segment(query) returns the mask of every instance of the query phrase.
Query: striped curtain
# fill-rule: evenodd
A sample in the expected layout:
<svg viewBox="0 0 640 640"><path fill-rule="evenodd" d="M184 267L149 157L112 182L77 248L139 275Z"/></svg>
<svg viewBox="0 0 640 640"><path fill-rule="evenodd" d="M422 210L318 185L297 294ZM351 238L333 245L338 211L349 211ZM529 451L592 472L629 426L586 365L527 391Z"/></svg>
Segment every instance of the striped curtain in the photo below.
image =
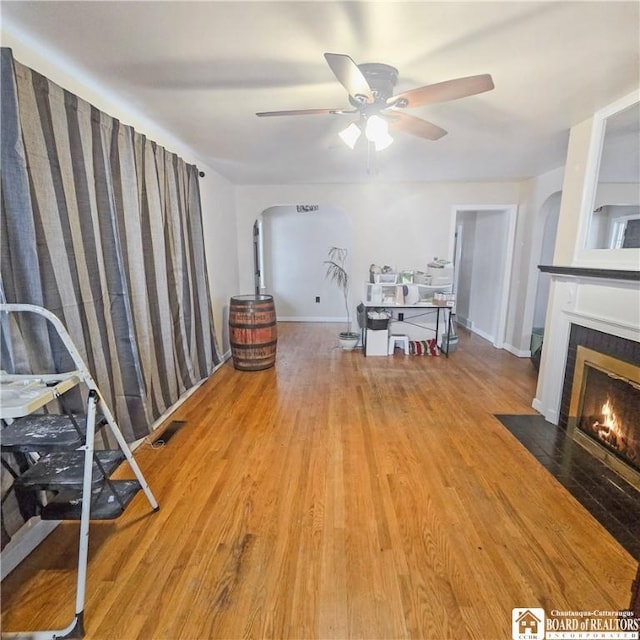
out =
<svg viewBox="0 0 640 640"><path fill-rule="evenodd" d="M197 168L13 59L11 50L2 48L1 140L2 144L1 274L0 295L5 302L29 303L45 307L61 318L116 418L128 441L147 436L151 424L180 398L183 393L212 372L221 359L216 344L206 267ZM17 372L70 370L71 364L65 352L45 332L34 329L28 339L3 345L3 369Z"/></svg>

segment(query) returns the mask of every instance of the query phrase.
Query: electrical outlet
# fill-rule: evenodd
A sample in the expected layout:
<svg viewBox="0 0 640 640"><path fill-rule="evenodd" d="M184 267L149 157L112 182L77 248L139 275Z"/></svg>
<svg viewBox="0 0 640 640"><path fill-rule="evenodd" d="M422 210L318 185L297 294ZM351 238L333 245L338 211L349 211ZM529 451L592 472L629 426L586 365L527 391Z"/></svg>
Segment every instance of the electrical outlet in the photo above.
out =
<svg viewBox="0 0 640 640"><path fill-rule="evenodd" d="M320 303L320 296L316 296L315 298L315 302L318 303Z"/></svg>

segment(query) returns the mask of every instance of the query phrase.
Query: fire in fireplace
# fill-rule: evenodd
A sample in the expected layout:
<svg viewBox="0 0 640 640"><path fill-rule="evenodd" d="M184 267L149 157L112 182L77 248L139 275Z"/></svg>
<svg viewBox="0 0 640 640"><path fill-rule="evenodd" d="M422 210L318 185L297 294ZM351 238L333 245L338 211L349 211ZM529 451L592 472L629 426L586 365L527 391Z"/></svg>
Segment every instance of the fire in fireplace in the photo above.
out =
<svg viewBox="0 0 640 640"><path fill-rule="evenodd" d="M635 486L640 487L640 367L579 345L577 352L568 428L577 441L603 460Z"/></svg>

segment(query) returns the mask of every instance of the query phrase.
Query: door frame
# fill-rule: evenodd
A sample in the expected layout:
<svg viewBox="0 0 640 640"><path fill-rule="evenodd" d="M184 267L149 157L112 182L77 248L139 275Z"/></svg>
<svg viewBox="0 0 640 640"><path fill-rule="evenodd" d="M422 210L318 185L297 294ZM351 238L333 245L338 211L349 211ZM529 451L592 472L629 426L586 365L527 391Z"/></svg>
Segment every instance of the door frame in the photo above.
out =
<svg viewBox="0 0 640 640"><path fill-rule="evenodd" d="M501 349L505 348L509 303L514 255L518 206L514 204L507 205L503 204L481 204L452 205L450 228L450 246L449 255L454 256L456 228L456 221L458 213L487 212L500 212L506 217L507 225L507 234L505 242L505 259L504 272L499 292L500 306L496 331L493 342L493 346Z"/></svg>

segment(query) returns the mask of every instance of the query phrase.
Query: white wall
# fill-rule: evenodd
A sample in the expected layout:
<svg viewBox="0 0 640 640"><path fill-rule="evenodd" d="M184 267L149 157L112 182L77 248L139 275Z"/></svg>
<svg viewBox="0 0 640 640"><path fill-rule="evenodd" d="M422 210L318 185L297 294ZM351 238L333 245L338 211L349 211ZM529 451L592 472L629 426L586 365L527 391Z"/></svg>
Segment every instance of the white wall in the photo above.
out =
<svg viewBox="0 0 640 640"><path fill-rule="evenodd" d="M374 182L367 184L349 185L341 184L315 185L271 185L237 186L238 249L240 288L253 291L253 261L251 231L256 217L264 210L274 205L322 202L344 211L351 221L353 228L352 278L354 285L352 313L360 299L371 263L391 265L399 269L426 269L427 263L436 256L452 259L454 226L454 207L467 204L511 205L519 201L520 182L492 183L432 183L386 184ZM515 288L511 293L511 304L518 304L520 292Z"/></svg>
<svg viewBox="0 0 640 640"><path fill-rule="evenodd" d="M561 203L556 245L554 255L554 265L572 265L577 248L584 188L590 144L593 127L593 119L591 118L571 128Z"/></svg>
<svg viewBox="0 0 640 640"><path fill-rule="evenodd" d="M239 293L239 283L237 252L237 232L235 210L234 188L232 184L213 170L205 170L205 177L200 180L203 226L207 260L207 267L217 340L222 353L226 353L230 350L228 330L229 301L231 296Z"/></svg>
<svg viewBox="0 0 640 640"><path fill-rule="evenodd" d="M211 290L215 325L219 344L223 352L228 349L226 321L229 297L237 292L238 284L237 234L235 220L234 186L214 171L184 143L116 95L110 94L85 77L79 70L71 68L62 60L40 48L39 43L18 40L5 32L1 32L2 45L13 48L14 59L26 65L110 115L131 126L170 151L178 154L188 163L197 165L205 174L200 183L208 273Z"/></svg>
<svg viewBox="0 0 640 640"><path fill-rule="evenodd" d="M602 206L613 205L640 205L640 184L636 182L634 183L607 183L599 182L596 191L593 208L596 209Z"/></svg>
<svg viewBox="0 0 640 640"><path fill-rule="evenodd" d="M338 287L325 278L327 254L331 246L346 248L351 252L352 242L351 221L343 211L321 204L316 212L299 213L294 206L275 206L264 211L262 224L264 255L264 292L273 295L278 319L302 321L347 321L344 299ZM320 297L320 302L316 303L316 297Z"/></svg>

